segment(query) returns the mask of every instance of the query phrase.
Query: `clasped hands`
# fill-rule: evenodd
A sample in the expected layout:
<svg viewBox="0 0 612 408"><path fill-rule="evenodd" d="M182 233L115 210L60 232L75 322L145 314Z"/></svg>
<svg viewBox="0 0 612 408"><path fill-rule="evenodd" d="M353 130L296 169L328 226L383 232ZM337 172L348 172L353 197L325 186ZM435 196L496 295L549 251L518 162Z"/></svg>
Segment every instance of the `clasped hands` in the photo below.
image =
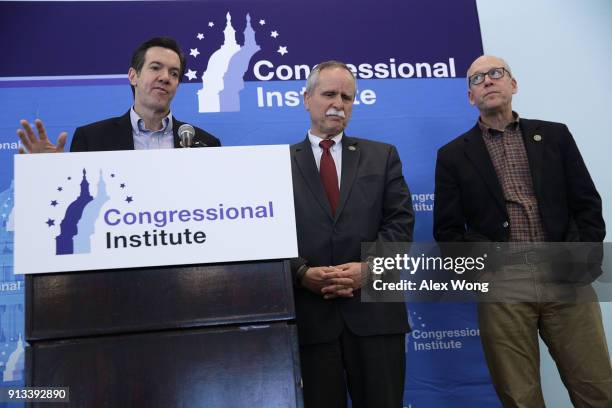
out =
<svg viewBox="0 0 612 408"><path fill-rule="evenodd" d="M363 286L365 282L365 272L367 269L367 263L351 262L345 264L334 266L329 266L309 267L305 273L301 281L301 285L307 289L319 295L323 295L324 299L332 299L340 297L353 297L353 292Z"/></svg>

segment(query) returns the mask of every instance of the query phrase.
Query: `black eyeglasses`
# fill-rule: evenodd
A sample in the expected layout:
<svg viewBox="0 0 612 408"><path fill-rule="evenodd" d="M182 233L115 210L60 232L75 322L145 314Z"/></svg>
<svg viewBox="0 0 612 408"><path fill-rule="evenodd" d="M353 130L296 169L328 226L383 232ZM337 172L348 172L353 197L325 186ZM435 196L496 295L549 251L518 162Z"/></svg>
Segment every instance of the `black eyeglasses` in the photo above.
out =
<svg viewBox="0 0 612 408"><path fill-rule="evenodd" d="M488 71L489 72L483 73L477 73L469 77L469 86L476 85L483 83L487 75L492 79L499 79L504 76L507 71L510 76L509 71L503 67L493 68Z"/></svg>

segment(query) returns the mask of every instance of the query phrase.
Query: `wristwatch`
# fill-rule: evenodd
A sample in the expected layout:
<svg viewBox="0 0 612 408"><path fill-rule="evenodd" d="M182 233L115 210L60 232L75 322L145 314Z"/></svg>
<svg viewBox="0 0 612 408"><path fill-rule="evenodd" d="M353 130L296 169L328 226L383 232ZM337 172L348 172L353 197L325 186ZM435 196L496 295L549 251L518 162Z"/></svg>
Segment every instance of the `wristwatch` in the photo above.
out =
<svg viewBox="0 0 612 408"><path fill-rule="evenodd" d="M302 264L298 269L295 276L295 283L297 286L301 286L301 282L309 267L307 264Z"/></svg>

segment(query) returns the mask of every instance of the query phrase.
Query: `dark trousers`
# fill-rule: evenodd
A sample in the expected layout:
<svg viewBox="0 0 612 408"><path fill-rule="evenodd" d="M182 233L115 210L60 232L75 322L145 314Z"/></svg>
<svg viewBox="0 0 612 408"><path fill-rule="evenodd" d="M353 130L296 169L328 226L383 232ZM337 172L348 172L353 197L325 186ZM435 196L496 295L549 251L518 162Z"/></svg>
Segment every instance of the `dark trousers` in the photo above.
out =
<svg viewBox="0 0 612 408"><path fill-rule="evenodd" d="M353 334L346 328L338 339L329 343L300 346L300 354L305 408L345 408L347 404L347 388L354 408L402 408L405 373L405 335L401 334L359 337Z"/></svg>

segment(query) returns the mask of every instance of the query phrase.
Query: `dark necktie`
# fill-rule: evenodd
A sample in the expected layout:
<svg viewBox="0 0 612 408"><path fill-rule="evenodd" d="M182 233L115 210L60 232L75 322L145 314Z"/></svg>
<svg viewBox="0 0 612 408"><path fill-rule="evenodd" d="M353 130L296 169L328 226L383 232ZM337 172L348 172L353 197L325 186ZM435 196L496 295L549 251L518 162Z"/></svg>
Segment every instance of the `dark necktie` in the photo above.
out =
<svg viewBox="0 0 612 408"><path fill-rule="evenodd" d="M320 142L319 145L323 150L320 162L320 174L321 180L331 207L332 213L335 217L335 213L339 197L338 177L334 160L330 151L331 146L335 144L334 140L327 139Z"/></svg>

